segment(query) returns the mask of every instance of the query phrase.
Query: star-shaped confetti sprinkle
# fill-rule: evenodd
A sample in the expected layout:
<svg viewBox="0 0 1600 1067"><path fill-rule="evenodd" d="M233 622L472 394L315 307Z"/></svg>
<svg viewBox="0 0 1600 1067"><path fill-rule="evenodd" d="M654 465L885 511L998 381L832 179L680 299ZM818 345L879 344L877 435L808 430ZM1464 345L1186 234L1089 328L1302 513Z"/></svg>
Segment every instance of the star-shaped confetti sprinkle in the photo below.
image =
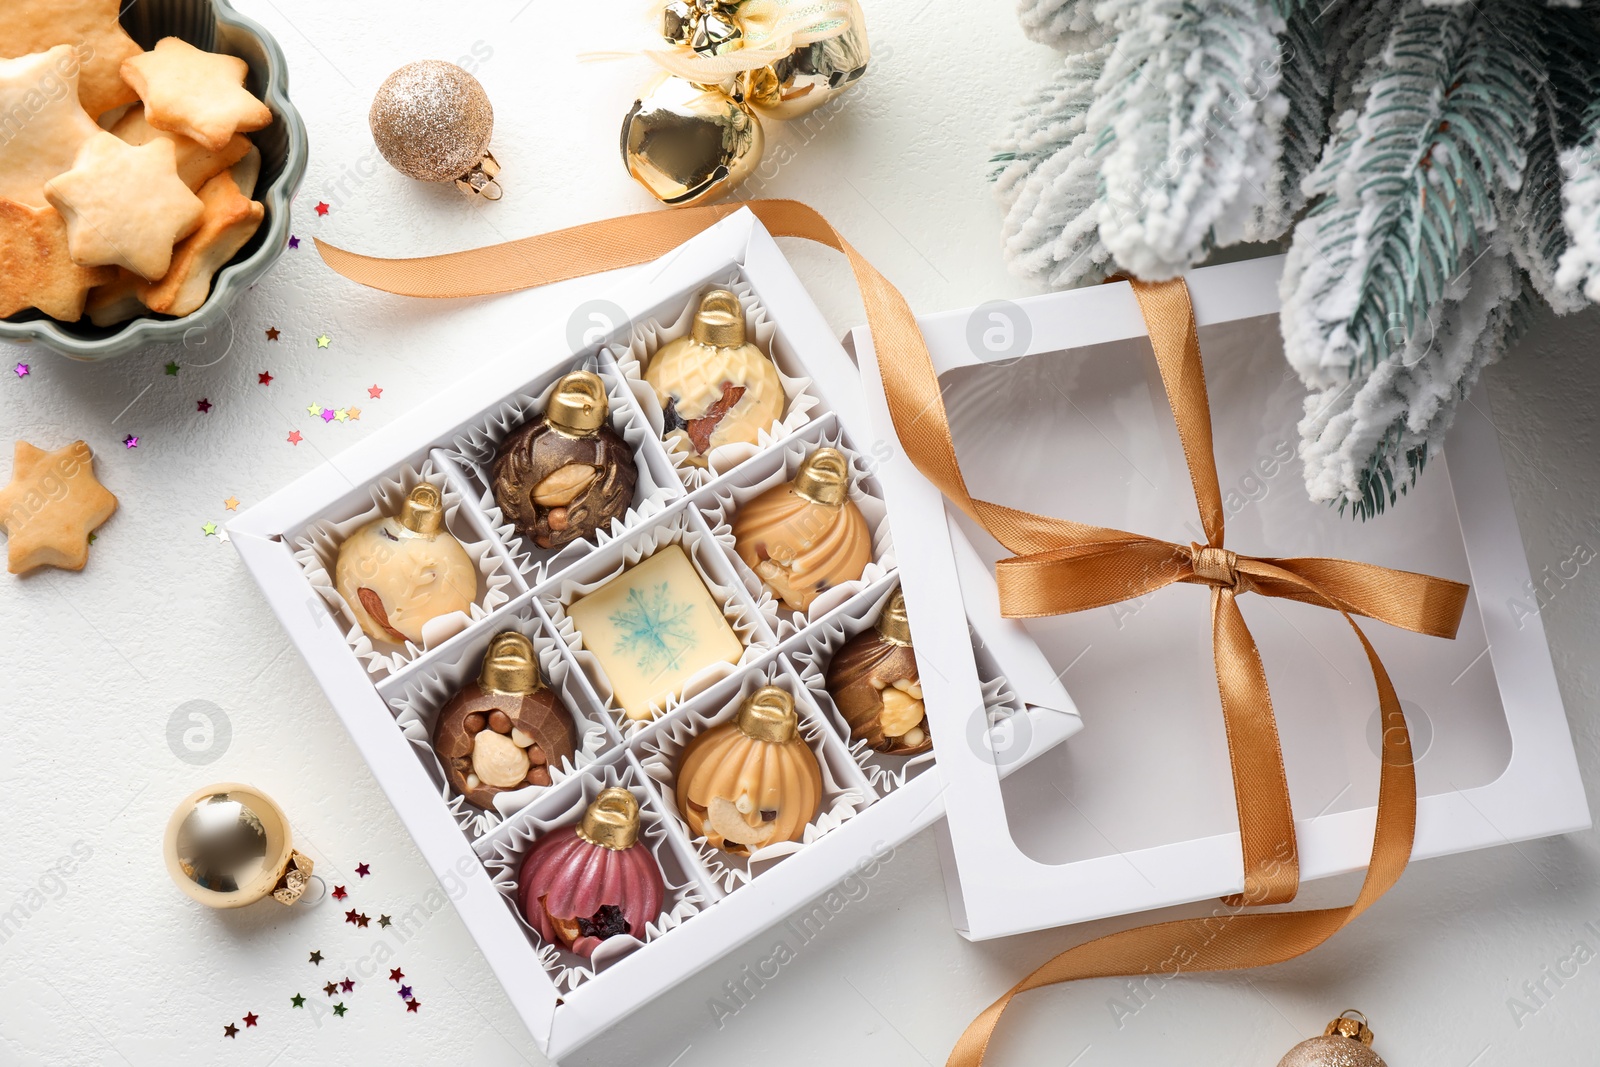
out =
<svg viewBox="0 0 1600 1067"><path fill-rule="evenodd" d="M124 438L122 442L127 449L133 449L138 447L139 443L139 438L135 435L129 434Z"/></svg>
<svg viewBox="0 0 1600 1067"><path fill-rule="evenodd" d="M330 206L324 202L318 202L315 207L315 211L318 216L325 216L328 214Z"/></svg>
<svg viewBox="0 0 1600 1067"><path fill-rule="evenodd" d="M258 1016L254 1013L247 1013L243 1020L247 1028L257 1026Z"/></svg>
<svg viewBox="0 0 1600 1067"><path fill-rule="evenodd" d="M266 328L265 333L267 340L275 342L279 339L280 332L276 327Z"/></svg>
<svg viewBox="0 0 1600 1067"><path fill-rule="evenodd" d="M370 875L370 865L366 863L360 863L356 868L356 872L358 876L363 878Z"/></svg>
<svg viewBox="0 0 1600 1067"><path fill-rule="evenodd" d="M398 995L403 999L411 999L412 995L412 988L407 985L402 985L398 991Z"/></svg>
<svg viewBox="0 0 1600 1067"><path fill-rule="evenodd" d="M331 997L338 992L338 985L331 981L323 987L323 989L327 996Z"/></svg>
<svg viewBox="0 0 1600 1067"><path fill-rule="evenodd" d="M355 982L347 977L340 983L340 987L343 992L352 992L354 987Z"/></svg>
<svg viewBox="0 0 1600 1067"><path fill-rule="evenodd" d="M31 367L28 363L18 362L13 369L18 378L27 377L31 372Z"/></svg>
<svg viewBox="0 0 1600 1067"><path fill-rule="evenodd" d="M303 1008L305 999L304 996L297 993L291 999L292 1006L296 1008Z"/></svg>
<svg viewBox="0 0 1600 1067"><path fill-rule="evenodd" d="M373 399L377 399L381 398L383 392L382 388L375 384L368 389L369 398Z"/></svg>
<svg viewBox="0 0 1600 1067"><path fill-rule="evenodd" d="M319 950L314 950L310 953L309 962L315 965L319 965L323 958L322 952L321 954Z"/></svg>
<svg viewBox="0 0 1600 1067"><path fill-rule="evenodd" d="M236 1038L238 1028L236 1025L229 1023L224 1028L225 1036L229 1038Z"/></svg>
<svg viewBox="0 0 1600 1067"><path fill-rule="evenodd" d="M336 418L336 412L330 408L325 408L320 412L320 416L325 423L331 423Z"/></svg>
<svg viewBox="0 0 1600 1067"><path fill-rule="evenodd" d="M307 405L308 414L315 416L320 414L321 409L320 405L314 404Z"/></svg>
<svg viewBox="0 0 1600 1067"><path fill-rule="evenodd" d="M303 437L299 431L295 430L289 434L287 440L293 445L298 445L303 439Z"/></svg>
<svg viewBox="0 0 1600 1067"><path fill-rule="evenodd" d="M420 1002L414 999L409 999L406 1003L407 1011L413 1013L417 1012L420 1006Z"/></svg>
<svg viewBox="0 0 1600 1067"><path fill-rule="evenodd" d="M349 420L349 415L348 410L344 408L339 408L334 413L334 420L342 423Z"/></svg>
<svg viewBox="0 0 1600 1067"><path fill-rule="evenodd" d="M207 398L203 398L197 402L197 411L201 413L208 413L214 405L212 405Z"/></svg>
<svg viewBox="0 0 1600 1067"><path fill-rule="evenodd" d="M369 925L369 917L364 913L358 916L357 923L358 927L365 928Z"/></svg>
<svg viewBox="0 0 1600 1067"><path fill-rule="evenodd" d="M398 968L391 970L389 974L389 980L397 982L401 981L405 978L403 971Z"/></svg>
<svg viewBox="0 0 1600 1067"><path fill-rule="evenodd" d="M332 339L329 335L325 334L317 335L316 342L318 349L325 349L329 347Z"/></svg>
<svg viewBox="0 0 1600 1067"><path fill-rule="evenodd" d="M298 249L300 243L300 239L291 233L288 243L289 249Z"/></svg>
<svg viewBox="0 0 1600 1067"><path fill-rule="evenodd" d="M345 919L347 923L356 924L358 913L354 908L345 913Z"/></svg>
<svg viewBox="0 0 1600 1067"><path fill-rule="evenodd" d="M379 922L380 927L387 928L391 923L391 918L387 915L380 915Z"/></svg>
<svg viewBox="0 0 1600 1067"><path fill-rule="evenodd" d="M202 529L205 536L213 536L217 534L218 530L217 525L213 522L208 521L202 525Z"/></svg>
<svg viewBox="0 0 1600 1067"><path fill-rule="evenodd" d="M335 1005L333 1009L334 1014L341 1017L346 1013L347 1009L345 1005L341 1002Z"/></svg>
<svg viewBox="0 0 1600 1067"><path fill-rule="evenodd" d="M237 511L240 501L235 497L231 496L224 501L225 508L230 511Z"/></svg>
<svg viewBox="0 0 1600 1067"><path fill-rule="evenodd" d="M179 364L175 362L168 362L165 366L165 373L169 376L176 376L179 371Z"/></svg>
<svg viewBox="0 0 1600 1067"><path fill-rule="evenodd" d="M347 891L345 887L341 885L342 886L336 886L332 892L333 899L340 900L346 899Z"/></svg>
<svg viewBox="0 0 1600 1067"><path fill-rule="evenodd" d="M258 375L258 383L262 385L269 385L273 379L273 376L267 372L260 372Z"/></svg>

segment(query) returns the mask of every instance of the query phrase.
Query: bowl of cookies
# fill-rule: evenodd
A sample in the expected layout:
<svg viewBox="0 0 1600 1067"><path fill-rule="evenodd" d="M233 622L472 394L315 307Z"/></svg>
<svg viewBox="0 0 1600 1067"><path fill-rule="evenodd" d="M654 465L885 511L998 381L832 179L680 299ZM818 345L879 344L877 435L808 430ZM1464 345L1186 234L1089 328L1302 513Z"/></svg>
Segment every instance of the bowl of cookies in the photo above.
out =
<svg viewBox="0 0 1600 1067"><path fill-rule="evenodd" d="M37 342L72 358L98 362L150 344L181 342L225 321L231 302L262 275L288 245L291 201L304 176L309 145L303 121L287 97L287 60L269 33L220 0L86 0L4 0L0 5L0 265L0 340Z"/></svg>

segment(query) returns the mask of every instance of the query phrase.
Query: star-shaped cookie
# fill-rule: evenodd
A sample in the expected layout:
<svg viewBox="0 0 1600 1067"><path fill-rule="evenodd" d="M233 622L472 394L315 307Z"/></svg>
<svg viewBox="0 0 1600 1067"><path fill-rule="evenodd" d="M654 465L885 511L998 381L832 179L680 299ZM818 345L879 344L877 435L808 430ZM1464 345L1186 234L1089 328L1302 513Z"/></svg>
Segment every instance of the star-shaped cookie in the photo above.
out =
<svg viewBox="0 0 1600 1067"><path fill-rule="evenodd" d="M93 473L93 455L82 440L50 453L21 440L15 443L11 482L0 491L0 526L7 534L8 568L12 574L22 574L43 566L82 571L87 561L89 535L115 512L118 499L98 482Z"/></svg>
<svg viewBox="0 0 1600 1067"><path fill-rule="evenodd" d="M169 271L160 281L140 288L138 294L145 306L156 312L178 316L188 315L199 308L209 295L214 275L249 241L259 227L264 216L264 207L243 195L230 172L224 171L208 181L198 193L204 205L204 216L199 229L176 247Z"/></svg>
<svg viewBox="0 0 1600 1067"><path fill-rule="evenodd" d="M271 124L272 114L265 104L243 88L249 66L239 57L202 51L177 37L167 37L158 42L155 49L124 61L121 74L144 102L146 119L155 128L185 135L214 152L222 152L236 133L259 130Z"/></svg>
<svg viewBox="0 0 1600 1067"><path fill-rule="evenodd" d="M14 57L42 51L67 42L76 46L75 68L81 61L81 72L76 89L84 107L93 117L134 100L136 96L119 71L124 60L139 54L141 49L123 29L118 19L123 0L7 0L0 4L0 56Z"/></svg>
<svg viewBox="0 0 1600 1067"><path fill-rule="evenodd" d="M131 146L109 132L100 132L85 142L71 170L45 183L46 196L67 221L72 259L83 265L120 265L153 282L166 274L172 260L174 244L197 229L205 209L202 203L177 175L173 143L162 138L141 146Z"/></svg>
<svg viewBox="0 0 1600 1067"><path fill-rule="evenodd" d="M115 272L112 268L79 266L70 258L66 223L53 207L36 208L0 198L0 318L7 317L32 306L60 321L75 322L83 315L87 290L114 280Z"/></svg>
<svg viewBox="0 0 1600 1067"><path fill-rule="evenodd" d="M191 190L198 190L205 182L241 160L252 148L251 140L242 135L236 135L229 140L222 151L216 153L184 135L157 129L149 124L141 107L133 107L110 131L131 145L143 145L155 139L168 139L174 144L178 175Z"/></svg>
<svg viewBox="0 0 1600 1067"><path fill-rule="evenodd" d="M43 191L43 183L69 169L82 145L100 129L79 103L76 93L77 59L71 47L63 44L43 52L12 59L0 59L0 196L34 207L48 206ZM6 16L0 14L0 48L9 44L3 27ZM3 12L12 0L0 5Z"/></svg>

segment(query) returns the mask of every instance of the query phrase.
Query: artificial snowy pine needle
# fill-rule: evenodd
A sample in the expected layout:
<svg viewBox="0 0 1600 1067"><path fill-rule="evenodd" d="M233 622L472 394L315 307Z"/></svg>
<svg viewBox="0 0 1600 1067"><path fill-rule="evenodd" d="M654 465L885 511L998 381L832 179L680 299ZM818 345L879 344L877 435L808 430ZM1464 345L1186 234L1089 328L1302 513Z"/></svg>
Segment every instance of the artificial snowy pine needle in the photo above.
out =
<svg viewBox="0 0 1600 1067"><path fill-rule="evenodd" d="M1318 164L1329 125L1333 56L1328 48L1334 28L1322 5L1288 0L1274 0L1286 22L1280 37L1281 92L1287 108L1281 127L1281 152L1269 175L1263 197L1244 235L1250 241L1268 241L1283 236L1307 201L1301 182Z"/></svg>

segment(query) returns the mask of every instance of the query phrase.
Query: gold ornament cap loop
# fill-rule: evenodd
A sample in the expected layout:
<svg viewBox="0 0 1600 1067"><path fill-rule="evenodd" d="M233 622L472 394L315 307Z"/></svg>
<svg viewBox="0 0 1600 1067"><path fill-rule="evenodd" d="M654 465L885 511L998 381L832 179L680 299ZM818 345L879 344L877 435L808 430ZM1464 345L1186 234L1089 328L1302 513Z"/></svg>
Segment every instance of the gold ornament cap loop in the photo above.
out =
<svg viewBox="0 0 1600 1067"><path fill-rule="evenodd" d="M272 894L273 899L284 905L292 905L298 901L309 886L315 863L308 857L296 850L292 850L288 866L274 887Z"/></svg>
<svg viewBox="0 0 1600 1067"><path fill-rule="evenodd" d="M431 537L437 535L444 527L444 512L442 495L439 489L430 483L422 482L411 490L402 506L397 520L403 527L421 535Z"/></svg>
<svg viewBox="0 0 1600 1067"><path fill-rule="evenodd" d="M737 716L738 729L752 739L777 744L785 744L798 738L798 721L793 699L789 693L779 687L768 685L756 690L742 705Z"/></svg>
<svg viewBox="0 0 1600 1067"><path fill-rule="evenodd" d="M548 403L545 418L551 427L566 436L576 438L593 436L606 424L609 414L609 403L603 381L597 374L589 371L575 371L559 379Z"/></svg>
<svg viewBox="0 0 1600 1067"><path fill-rule="evenodd" d="M533 646L530 640L519 631L506 631L495 636L490 643L485 655L478 680L479 687L486 691L520 696L537 691L543 687Z"/></svg>
<svg viewBox="0 0 1600 1067"><path fill-rule="evenodd" d="M723 348L743 346L746 342L746 323L742 306L736 294L726 289L713 289L702 296L692 329L692 336L695 342L706 346Z"/></svg>
<svg viewBox="0 0 1600 1067"><path fill-rule="evenodd" d="M577 832L580 837L589 843L615 851L625 850L637 842L640 829L639 804L630 790L620 787L604 789L587 809Z"/></svg>
<svg viewBox="0 0 1600 1067"><path fill-rule="evenodd" d="M822 447L811 453L802 463L793 482L794 491L802 498L822 506L839 509L847 502L850 476L849 462L842 452L829 447Z"/></svg>
<svg viewBox="0 0 1600 1067"><path fill-rule="evenodd" d="M497 201L503 197L504 193L503 187L496 181L502 169L490 151L485 150L480 160L469 170L455 180L455 184L460 191L466 194L479 196L491 201Z"/></svg>
<svg viewBox="0 0 1600 1067"><path fill-rule="evenodd" d="M911 647L913 643L903 591L897 588L883 609L875 625L876 632L886 640L893 644L904 647Z"/></svg>
<svg viewBox="0 0 1600 1067"><path fill-rule="evenodd" d="M1361 1045L1369 1047L1373 1044L1374 1036L1363 1013L1354 1009L1347 1009L1327 1025L1323 1036L1338 1036L1359 1042Z"/></svg>

